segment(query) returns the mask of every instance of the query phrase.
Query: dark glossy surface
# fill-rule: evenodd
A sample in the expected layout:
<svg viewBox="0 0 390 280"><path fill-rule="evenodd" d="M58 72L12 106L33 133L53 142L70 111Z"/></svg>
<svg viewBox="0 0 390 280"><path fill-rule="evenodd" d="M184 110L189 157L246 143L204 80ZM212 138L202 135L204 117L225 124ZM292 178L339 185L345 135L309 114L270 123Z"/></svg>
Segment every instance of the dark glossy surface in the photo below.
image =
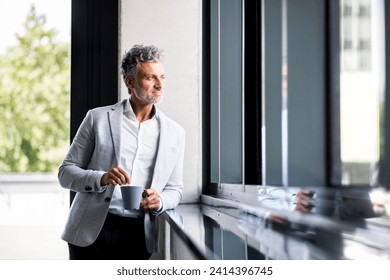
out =
<svg viewBox="0 0 390 280"><path fill-rule="evenodd" d="M208 197L203 204L180 205L174 210L167 211L166 217L173 230L181 237L189 247L199 258L216 259L297 259L301 260L312 259L390 259L390 220L387 212L386 193L375 194L362 188L334 189L319 188L301 189L279 189L266 192L263 187L258 189L256 203L244 204L219 198Z"/></svg>

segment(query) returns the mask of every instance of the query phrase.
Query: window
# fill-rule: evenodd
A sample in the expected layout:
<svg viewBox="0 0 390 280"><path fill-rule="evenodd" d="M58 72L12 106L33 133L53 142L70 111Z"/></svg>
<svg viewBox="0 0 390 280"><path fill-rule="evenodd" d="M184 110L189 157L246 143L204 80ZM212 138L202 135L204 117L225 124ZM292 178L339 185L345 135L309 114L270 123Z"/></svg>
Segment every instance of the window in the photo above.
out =
<svg viewBox="0 0 390 280"><path fill-rule="evenodd" d="M344 17L347 17L352 15L352 7L348 5L345 5L343 8L343 13Z"/></svg>
<svg viewBox="0 0 390 280"><path fill-rule="evenodd" d="M361 1L357 7L355 1L303 1L297 2L264 0L254 8L252 1L239 0L219 1L204 1L209 12L207 21L209 25L208 41L210 64L206 71L209 81L205 88L205 97L209 98L210 174L209 182L213 186L217 185L222 192L226 189L240 191L247 190L250 185L297 186L332 186L349 185L376 186L378 167L383 157L383 88L384 80L374 80L373 73L384 73L384 31L383 0ZM382 88L367 88L375 84L381 84ZM253 80L260 81L257 85Z"/></svg>
<svg viewBox="0 0 390 280"><path fill-rule="evenodd" d="M261 182L260 155L262 147L258 146L261 136L260 130L261 128L260 117L261 96L260 92L261 82L260 78L261 73L260 22L260 3L256 1L229 0L225 1L213 0L207 2L210 15L208 19L210 23L209 36L206 40L207 45L209 42L210 58L210 68L205 70L210 72L210 83L207 90L210 94L209 104L210 128L208 132L210 136L210 182L215 185L228 184L257 184ZM251 149L245 149L246 145Z"/></svg>
<svg viewBox="0 0 390 280"><path fill-rule="evenodd" d="M290 184L324 184L325 179L324 124L323 118L324 106L324 81L320 79L324 74L323 59L324 49L323 39L318 35L324 26L324 18L318 14L323 7L308 1L301 12L312 16L313 24L307 24L302 18L300 12L289 16L288 26L297 37L287 37L287 29L282 30L282 7L278 1L264 1L263 7L251 7L249 1L210 1L211 30L218 30L223 39L225 29L229 31L230 45L216 41L218 33L211 31L210 41L212 58L210 70L210 113L211 127L210 131L211 177L211 183L230 184L270 184L275 185ZM282 32L288 41L288 45L295 55L282 57ZM236 72L229 72L223 64L232 59L238 59L234 63ZM223 20L225 14L236 21L236 29L232 29ZM262 20L264 24L261 31L261 8L268 10ZM255 57L263 52L264 60ZM248 167L257 166L249 174ZM248 49L257 42L257 49ZM218 167L220 167L220 176L217 181ZM288 77L288 84L281 80ZM227 14L234 10L235 16ZM212 52L219 49L218 56ZM248 117L248 112L257 113ZM310 122L306 117L309 113L311 117ZM301 79L311 82L303 84ZM252 81L263 81L257 85ZM250 108L248 103L257 105ZM248 143L247 139L256 139ZM240 20L240 13L241 19L245 19L243 24ZM299 137L305 134L309 137ZM283 66L282 59L286 59ZM226 122L230 118L235 118Z"/></svg>
<svg viewBox="0 0 390 280"><path fill-rule="evenodd" d="M370 2L368 1L367 3L363 4L362 3L360 7L359 5L359 13L358 11L359 17L369 17L370 15Z"/></svg>
<svg viewBox="0 0 390 280"><path fill-rule="evenodd" d="M352 41L350 40L344 40L343 48L346 50L351 50L352 48Z"/></svg>
<svg viewBox="0 0 390 280"><path fill-rule="evenodd" d="M2 113L0 117L0 202L0 229L2 236L0 243L0 259L68 259L67 245L60 239L61 231L69 208L69 193L58 185L56 171L69 145L70 95L70 1L60 1L24 0L15 2L2 2L0 10L2 22L1 26L0 71L0 108Z"/></svg>

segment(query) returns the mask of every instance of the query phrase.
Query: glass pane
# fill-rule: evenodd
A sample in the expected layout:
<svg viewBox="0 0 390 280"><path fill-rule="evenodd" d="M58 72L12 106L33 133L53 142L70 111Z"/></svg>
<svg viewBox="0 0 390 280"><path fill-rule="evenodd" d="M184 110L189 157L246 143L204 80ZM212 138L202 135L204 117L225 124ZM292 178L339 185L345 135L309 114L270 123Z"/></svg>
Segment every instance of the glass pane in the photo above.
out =
<svg viewBox="0 0 390 280"><path fill-rule="evenodd" d="M221 127L221 137L220 141L221 149L221 181L224 183L242 183L242 85L242 58L242 20L241 1L236 0L221 1L221 42L220 46L221 58L220 64L221 74L221 100L220 98L221 111L220 121Z"/></svg>
<svg viewBox="0 0 390 280"><path fill-rule="evenodd" d="M211 122L211 182L216 183L242 183L242 13L240 0L225 0L223 1L211 1L211 83L211 93L210 102L211 110L210 114Z"/></svg>
<svg viewBox="0 0 390 280"><path fill-rule="evenodd" d="M63 0L58 1L42 0L19 0L17 1L1 1L0 6L0 69L0 211L0 230L1 234L0 247L0 259L68 259L67 244L61 240L61 233L69 207L69 191L59 187L56 174L58 167L69 145L70 105L70 41L71 1Z"/></svg>
<svg viewBox="0 0 390 280"><path fill-rule="evenodd" d="M384 93L385 82L384 77L385 70L384 65L385 60L384 43L384 4L383 0L365 0L353 1L341 0L340 27L341 50L340 57L341 61L340 78L340 126L342 181L342 185L370 185L374 186L378 184L378 171L381 158L383 153L382 142L383 129L382 125Z"/></svg>

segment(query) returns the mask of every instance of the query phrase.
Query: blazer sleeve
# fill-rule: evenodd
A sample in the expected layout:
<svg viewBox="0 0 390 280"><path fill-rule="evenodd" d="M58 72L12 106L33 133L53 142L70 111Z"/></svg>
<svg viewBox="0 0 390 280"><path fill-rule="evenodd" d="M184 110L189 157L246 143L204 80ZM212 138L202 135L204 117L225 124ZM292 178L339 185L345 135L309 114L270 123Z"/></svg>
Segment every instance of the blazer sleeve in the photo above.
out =
<svg viewBox="0 0 390 280"><path fill-rule="evenodd" d="M94 192L96 191L101 192L105 190L105 187L101 187L97 182L102 175L103 177L104 171L91 170L87 169L89 163L91 159L95 146L94 123L93 113L90 109L87 113L76 134L67 154L64 159L59 168L58 177L59 182L62 187L77 192Z"/></svg>
<svg viewBox="0 0 390 280"><path fill-rule="evenodd" d="M160 194L160 196L162 203L162 208L155 214L159 215L166 210L175 208L180 202L182 198L183 186L183 166L185 150L185 133L183 129L180 147L180 151L177 158L172 172L167 183Z"/></svg>

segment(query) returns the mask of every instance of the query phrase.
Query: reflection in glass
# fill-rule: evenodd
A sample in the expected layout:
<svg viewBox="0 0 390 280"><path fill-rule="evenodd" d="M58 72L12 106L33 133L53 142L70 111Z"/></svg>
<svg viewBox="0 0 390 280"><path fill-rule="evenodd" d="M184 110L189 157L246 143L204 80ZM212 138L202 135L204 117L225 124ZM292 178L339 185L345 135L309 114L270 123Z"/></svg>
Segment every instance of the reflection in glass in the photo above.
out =
<svg viewBox="0 0 390 280"><path fill-rule="evenodd" d="M341 44L340 57L341 61L340 68L340 132L342 175L342 185L369 185L374 186L378 185L378 171L383 153L382 143L383 133L382 123L384 95L384 54L384 29L383 0L341 0L340 27Z"/></svg>

